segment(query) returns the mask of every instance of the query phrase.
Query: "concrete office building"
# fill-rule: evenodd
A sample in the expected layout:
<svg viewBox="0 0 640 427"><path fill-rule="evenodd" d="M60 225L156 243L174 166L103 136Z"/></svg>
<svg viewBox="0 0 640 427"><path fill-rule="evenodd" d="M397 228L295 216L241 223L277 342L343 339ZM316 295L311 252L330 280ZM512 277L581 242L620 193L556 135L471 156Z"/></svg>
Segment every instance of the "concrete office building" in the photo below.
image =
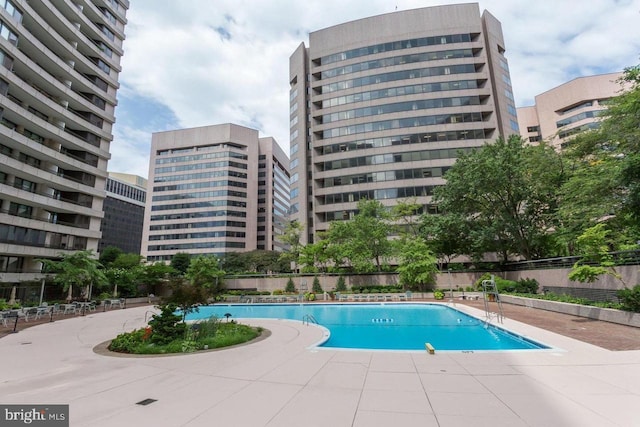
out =
<svg viewBox="0 0 640 427"><path fill-rule="evenodd" d="M117 93L128 0L29 1L17 0L1 0L0 5L0 111L1 118L0 135L0 272L0 283L15 283L42 278L39 258L57 258L62 253L81 250L97 250L105 195L105 186Z"/></svg>
<svg viewBox="0 0 640 427"><path fill-rule="evenodd" d="M624 73L610 73L577 78L547 91L535 97L535 105L517 108L519 126L523 137L530 142L545 140L560 148L573 135L584 130L598 128L598 114L606 108L606 101L619 94L622 87L618 81Z"/></svg>
<svg viewBox="0 0 640 427"><path fill-rule="evenodd" d="M288 168L289 158L272 137L259 138L258 204L257 229L257 249L276 251L282 251L287 248L280 237L284 232L287 225L290 205L289 199L290 195L289 183L290 177Z"/></svg>
<svg viewBox="0 0 640 427"><path fill-rule="evenodd" d="M258 131L233 124L222 124L203 127L155 133L152 136L148 190L143 235L142 254L149 261L170 261L174 253L181 252L196 255L223 255L228 252L244 252L260 248L273 249L275 236L282 227L282 214L289 207L282 195L288 193L288 175L285 168L288 160L273 138L259 138Z"/></svg>
<svg viewBox="0 0 640 427"><path fill-rule="evenodd" d="M481 14L477 3L471 3L400 11L350 22L309 33L309 48L302 43L290 58L290 158L292 219L298 219L304 228L302 243L312 242L316 233L327 229L330 221L351 218L356 212L358 200L375 199L388 206L414 198L428 210L434 186L444 184L442 175L455 161L458 151L466 151L502 136L519 133L501 24L487 11Z"/></svg>
<svg viewBox="0 0 640 427"><path fill-rule="evenodd" d="M140 253L146 196L147 179L136 175L109 172L106 184L106 198L103 205L104 216L102 220L101 229L102 236L98 246L98 252L102 252L105 247L116 247L127 253Z"/></svg>

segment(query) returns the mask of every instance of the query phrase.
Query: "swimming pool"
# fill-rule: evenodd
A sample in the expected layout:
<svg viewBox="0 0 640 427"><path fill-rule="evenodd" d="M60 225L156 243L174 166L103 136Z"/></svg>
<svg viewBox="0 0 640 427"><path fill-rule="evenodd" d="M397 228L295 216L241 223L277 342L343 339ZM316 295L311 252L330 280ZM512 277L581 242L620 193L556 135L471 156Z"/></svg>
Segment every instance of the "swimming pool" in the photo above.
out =
<svg viewBox="0 0 640 427"><path fill-rule="evenodd" d="M189 314L186 320L199 320L214 316L223 319L227 313L231 314L231 319L256 318L287 319L301 321L305 319L325 327L330 331L330 337L319 346L333 348L389 350L425 350L425 343L429 343L437 350L469 351L480 350L528 350L549 348L544 345L512 333L492 325L486 326L484 321L466 314L452 307L439 304L428 304L384 303L378 304L222 304L200 307L199 312Z"/></svg>

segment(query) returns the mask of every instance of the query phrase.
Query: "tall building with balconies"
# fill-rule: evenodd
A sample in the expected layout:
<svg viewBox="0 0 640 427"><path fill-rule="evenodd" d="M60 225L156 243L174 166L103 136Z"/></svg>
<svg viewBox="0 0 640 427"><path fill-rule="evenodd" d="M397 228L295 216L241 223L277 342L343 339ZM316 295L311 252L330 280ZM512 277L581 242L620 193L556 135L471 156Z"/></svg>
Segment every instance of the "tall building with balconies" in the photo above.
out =
<svg viewBox="0 0 640 427"><path fill-rule="evenodd" d="M259 138L258 131L233 124L222 124L202 127L154 133L152 137L147 197L141 254L150 262L169 262L174 254L180 252L194 255L211 255L222 256L229 252L245 252L258 249L277 250L282 247L276 239L286 225L288 184L287 157L273 138Z"/></svg>
<svg viewBox="0 0 640 427"><path fill-rule="evenodd" d="M0 5L0 137L0 269L0 282L10 284L38 279L42 276L38 259L59 257L61 253L80 250L97 250L105 195L105 186L117 93L128 0L27 1L23 0L1 0Z"/></svg>
<svg viewBox="0 0 640 427"><path fill-rule="evenodd" d="M312 242L317 233L327 229L330 221L348 219L356 213L359 199L377 199L388 207L404 200L415 200L426 210L433 209L430 202L434 187L444 183L443 175L454 162L459 152L466 152L496 138L519 132L501 23L487 11L481 14L478 4L473 3L400 11L350 22L309 33L309 48L302 43L290 58L290 135L291 217L303 225L302 243Z"/></svg>
<svg viewBox="0 0 640 427"><path fill-rule="evenodd" d="M559 149L570 140L572 136L579 132L599 127L599 116L606 107L607 100L618 95L622 87L619 80L623 76L622 72L579 77L535 96L535 105L517 108L519 126L525 139L533 144L544 139Z"/></svg>

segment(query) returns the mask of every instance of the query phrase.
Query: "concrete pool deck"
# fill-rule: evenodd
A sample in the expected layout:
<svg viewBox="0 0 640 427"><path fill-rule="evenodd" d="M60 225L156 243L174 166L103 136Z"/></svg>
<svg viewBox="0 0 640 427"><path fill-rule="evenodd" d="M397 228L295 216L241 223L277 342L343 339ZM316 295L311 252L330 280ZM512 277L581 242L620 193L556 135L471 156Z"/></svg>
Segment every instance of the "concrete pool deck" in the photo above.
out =
<svg viewBox="0 0 640 427"><path fill-rule="evenodd" d="M104 356L94 352L94 347L122 332L143 326L151 311L147 306L77 317L29 328L0 339L0 404L70 404L70 426L266 426L270 427L345 426L442 426L640 426L640 351L612 351L505 318L503 326L520 334L553 346L553 350L467 353L453 352L391 352L330 350L313 348L323 337L324 329L292 321L254 320L241 322L262 326L272 332L267 339L226 350L174 356L133 358ZM459 309L482 318L483 313L472 307L457 305ZM156 400L146 406L135 404L146 399Z"/></svg>

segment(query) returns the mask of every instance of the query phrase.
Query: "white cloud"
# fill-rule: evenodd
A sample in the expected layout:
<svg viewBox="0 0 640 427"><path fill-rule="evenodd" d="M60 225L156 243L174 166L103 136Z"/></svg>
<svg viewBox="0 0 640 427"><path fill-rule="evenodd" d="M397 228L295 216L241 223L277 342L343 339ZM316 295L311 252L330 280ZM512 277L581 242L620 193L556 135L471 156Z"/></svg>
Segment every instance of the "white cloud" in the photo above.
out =
<svg viewBox="0 0 640 427"><path fill-rule="evenodd" d="M109 170L146 175L151 132L167 130L166 126L141 111L134 113L127 108L130 99L143 97L170 108L180 128L231 122L259 129L262 136L272 136L288 151L289 126L288 113L288 95L289 57L301 42L308 43L308 32L368 16L413 8L455 3L450 1L399 0L393 4L382 0L339 1L335 0L274 0L267 2L255 0L191 0L187 2L159 2L155 0L137 0L131 2L123 62L121 104L116 111L118 117ZM519 105L530 105L535 95L582 74L620 71L624 67L637 64L640 51L640 0L591 0L587 2L575 0L508 0L480 1L480 9L489 11L502 23L515 96Z"/></svg>

